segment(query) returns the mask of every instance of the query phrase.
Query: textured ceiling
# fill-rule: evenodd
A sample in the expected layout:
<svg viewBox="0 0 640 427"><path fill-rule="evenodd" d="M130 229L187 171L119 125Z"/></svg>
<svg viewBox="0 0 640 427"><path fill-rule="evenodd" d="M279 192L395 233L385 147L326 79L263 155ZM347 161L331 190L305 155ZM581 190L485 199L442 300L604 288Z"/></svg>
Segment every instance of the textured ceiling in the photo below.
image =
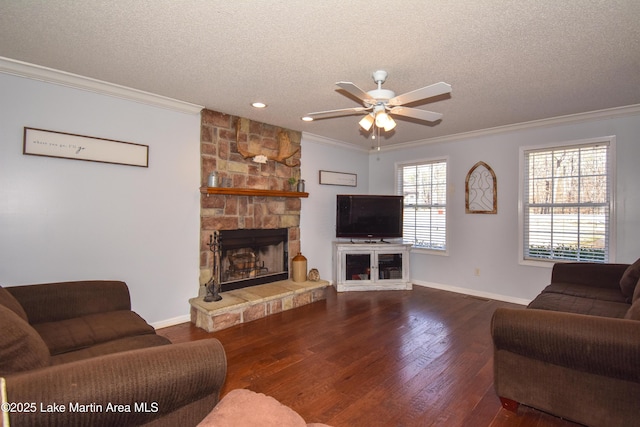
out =
<svg viewBox="0 0 640 427"><path fill-rule="evenodd" d="M0 56L36 64L205 106L206 108L366 147L371 145L370 135L359 132L357 115L305 123L299 119L308 112L360 106L357 102L337 90L336 81L351 81L366 91L376 88L370 73L381 68L390 74L383 88L402 93L444 80L453 86L452 94L411 106L445 114L436 125L399 118L397 129L380 139L382 145L397 144L535 120L640 103L640 0L431 0L391 0L384 2L353 0L232 0L52 0L0 0ZM257 99L268 104L268 109L256 110L249 105Z"/></svg>

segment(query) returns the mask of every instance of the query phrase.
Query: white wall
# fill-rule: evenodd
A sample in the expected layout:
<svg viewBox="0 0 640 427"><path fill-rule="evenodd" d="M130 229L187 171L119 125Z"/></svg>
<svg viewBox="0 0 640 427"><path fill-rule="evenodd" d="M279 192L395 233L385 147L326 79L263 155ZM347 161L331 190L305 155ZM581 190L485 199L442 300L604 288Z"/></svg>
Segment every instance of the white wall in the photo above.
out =
<svg viewBox="0 0 640 427"><path fill-rule="evenodd" d="M616 135L616 163L617 167L616 204L617 231L616 262L632 263L640 256L640 193L638 186L640 171L638 164L640 157L640 115L636 115L541 127L532 127L515 131L428 144L371 154L369 161L369 191L382 193L394 191L394 164L398 162L443 156L449 157L449 180L448 202L450 213L448 227L449 256L443 256L414 252L411 258L411 272L414 282L438 287L462 290L472 294L503 297L507 300L523 302L530 300L549 282L551 265L544 267L525 266L518 263L518 232L519 150L521 146L570 141L610 135ZM465 214L465 200L464 183L468 171L477 161L484 161L492 167L497 176L498 192L498 215ZM481 270L479 276L474 275L475 269Z"/></svg>
<svg viewBox="0 0 640 427"><path fill-rule="evenodd" d="M129 284L134 310L157 326L188 320L188 299L198 294L199 250L200 116L194 115L0 73L0 260L0 284L4 286L67 280L96 279L122 279ZM302 138L302 174L310 198L302 199L301 244L310 268L318 268L323 279L332 280L332 243L335 239L335 195L347 193L390 194L394 192L394 162L448 155L450 171L449 202L451 213L449 227L449 257L414 252L412 256L412 278L416 283L523 301L531 299L547 284L551 269L518 264L518 158L520 146L615 135L617 159L617 262L632 262L640 256L640 167L640 115L631 116L513 131L372 153L306 134ZM33 127L145 144L150 146L150 168L144 168L22 155L23 126ZM498 179L498 215L468 215L464 213L464 180L469 169L480 159L493 167ZM357 173L358 187L319 185L318 170Z"/></svg>
<svg viewBox="0 0 640 427"><path fill-rule="evenodd" d="M332 243L335 239L336 194L364 194L368 193L369 174L368 169L368 151L353 149L314 136L303 133L301 142L302 148L301 169L302 177L306 182L306 191L310 193L308 198L302 199L301 222L301 247L303 255L307 258L308 269L318 268L322 280L332 280ZM357 187L326 185L319 185L319 170L325 170L357 174Z"/></svg>
<svg viewBox="0 0 640 427"><path fill-rule="evenodd" d="M0 74L0 223L0 284L4 286L83 279L114 279L126 281L130 287L133 309L150 322L159 322L180 317L187 322L189 310L188 299L198 294L199 228L199 142L200 116L151 106L108 96L4 74ZM23 131L25 126L150 145L149 168L22 155Z"/></svg>

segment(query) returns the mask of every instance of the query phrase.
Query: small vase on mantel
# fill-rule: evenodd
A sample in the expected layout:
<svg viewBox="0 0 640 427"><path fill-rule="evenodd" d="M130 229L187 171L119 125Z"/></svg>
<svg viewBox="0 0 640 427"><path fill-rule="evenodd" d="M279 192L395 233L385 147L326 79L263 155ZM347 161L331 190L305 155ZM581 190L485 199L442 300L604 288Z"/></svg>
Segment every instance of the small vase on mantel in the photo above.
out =
<svg viewBox="0 0 640 427"><path fill-rule="evenodd" d="M295 282L303 282L307 280L307 259L299 252L292 260L292 280Z"/></svg>
<svg viewBox="0 0 640 427"><path fill-rule="evenodd" d="M289 183L290 190L292 191L296 191L296 182L294 177L290 178L286 181Z"/></svg>
<svg viewBox="0 0 640 427"><path fill-rule="evenodd" d="M305 192L305 182L303 179L299 179L297 185L297 192Z"/></svg>

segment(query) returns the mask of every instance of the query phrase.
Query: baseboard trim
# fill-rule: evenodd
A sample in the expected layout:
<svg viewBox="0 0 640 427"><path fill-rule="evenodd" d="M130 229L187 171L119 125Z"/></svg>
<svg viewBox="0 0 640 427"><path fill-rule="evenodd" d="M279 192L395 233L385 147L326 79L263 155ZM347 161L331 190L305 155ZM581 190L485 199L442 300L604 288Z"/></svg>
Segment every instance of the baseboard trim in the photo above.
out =
<svg viewBox="0 0 640 427"><path fill-rule="evenodd" d="M414 285L448 291L463 294L495 300L517 304L525 306L529 304L532 300L507 296L488 292L478 291L473 289L458 287L436 283L411 280Z"/></svg>
<svg viewBox="0 0 640 427"><path fill-rule="evenodd" d="M413 285L453 292L472 296L507 302L526 306L532 301L526 299L513 297L465 288L441 284L437 283L412 280ZM177 325L183 323L191 322L191 317L189 313L188 315L179 316L172 318L151 323L151 326L155 329L159 329ZM329 289L333 285L332 281L329 281Z"/></svg>
<svg viewBox="0 0 640 427"><path fill-rule="evenodd" d="M180 316L169 319L163 320L156 322L151 323L151 326L155 329L159 329L172 326L178 325L178 324L190 322L191 320L190 314Z"/></svg>

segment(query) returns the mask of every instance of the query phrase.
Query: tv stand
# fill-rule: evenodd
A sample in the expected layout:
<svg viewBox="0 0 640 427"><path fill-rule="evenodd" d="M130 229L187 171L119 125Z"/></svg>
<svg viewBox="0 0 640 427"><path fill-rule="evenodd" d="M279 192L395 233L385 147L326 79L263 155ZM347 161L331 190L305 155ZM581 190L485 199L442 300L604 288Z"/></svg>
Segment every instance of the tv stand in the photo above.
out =
<svg viewBox="0 0 640 427"><path fill-rule="evenodd" d="M333 260L334 270L334 284L338 292L351 291L384 290L412 290L409 265L411 244L385 242L381 240L370 243L344 242L334 242Z"/></svg>

